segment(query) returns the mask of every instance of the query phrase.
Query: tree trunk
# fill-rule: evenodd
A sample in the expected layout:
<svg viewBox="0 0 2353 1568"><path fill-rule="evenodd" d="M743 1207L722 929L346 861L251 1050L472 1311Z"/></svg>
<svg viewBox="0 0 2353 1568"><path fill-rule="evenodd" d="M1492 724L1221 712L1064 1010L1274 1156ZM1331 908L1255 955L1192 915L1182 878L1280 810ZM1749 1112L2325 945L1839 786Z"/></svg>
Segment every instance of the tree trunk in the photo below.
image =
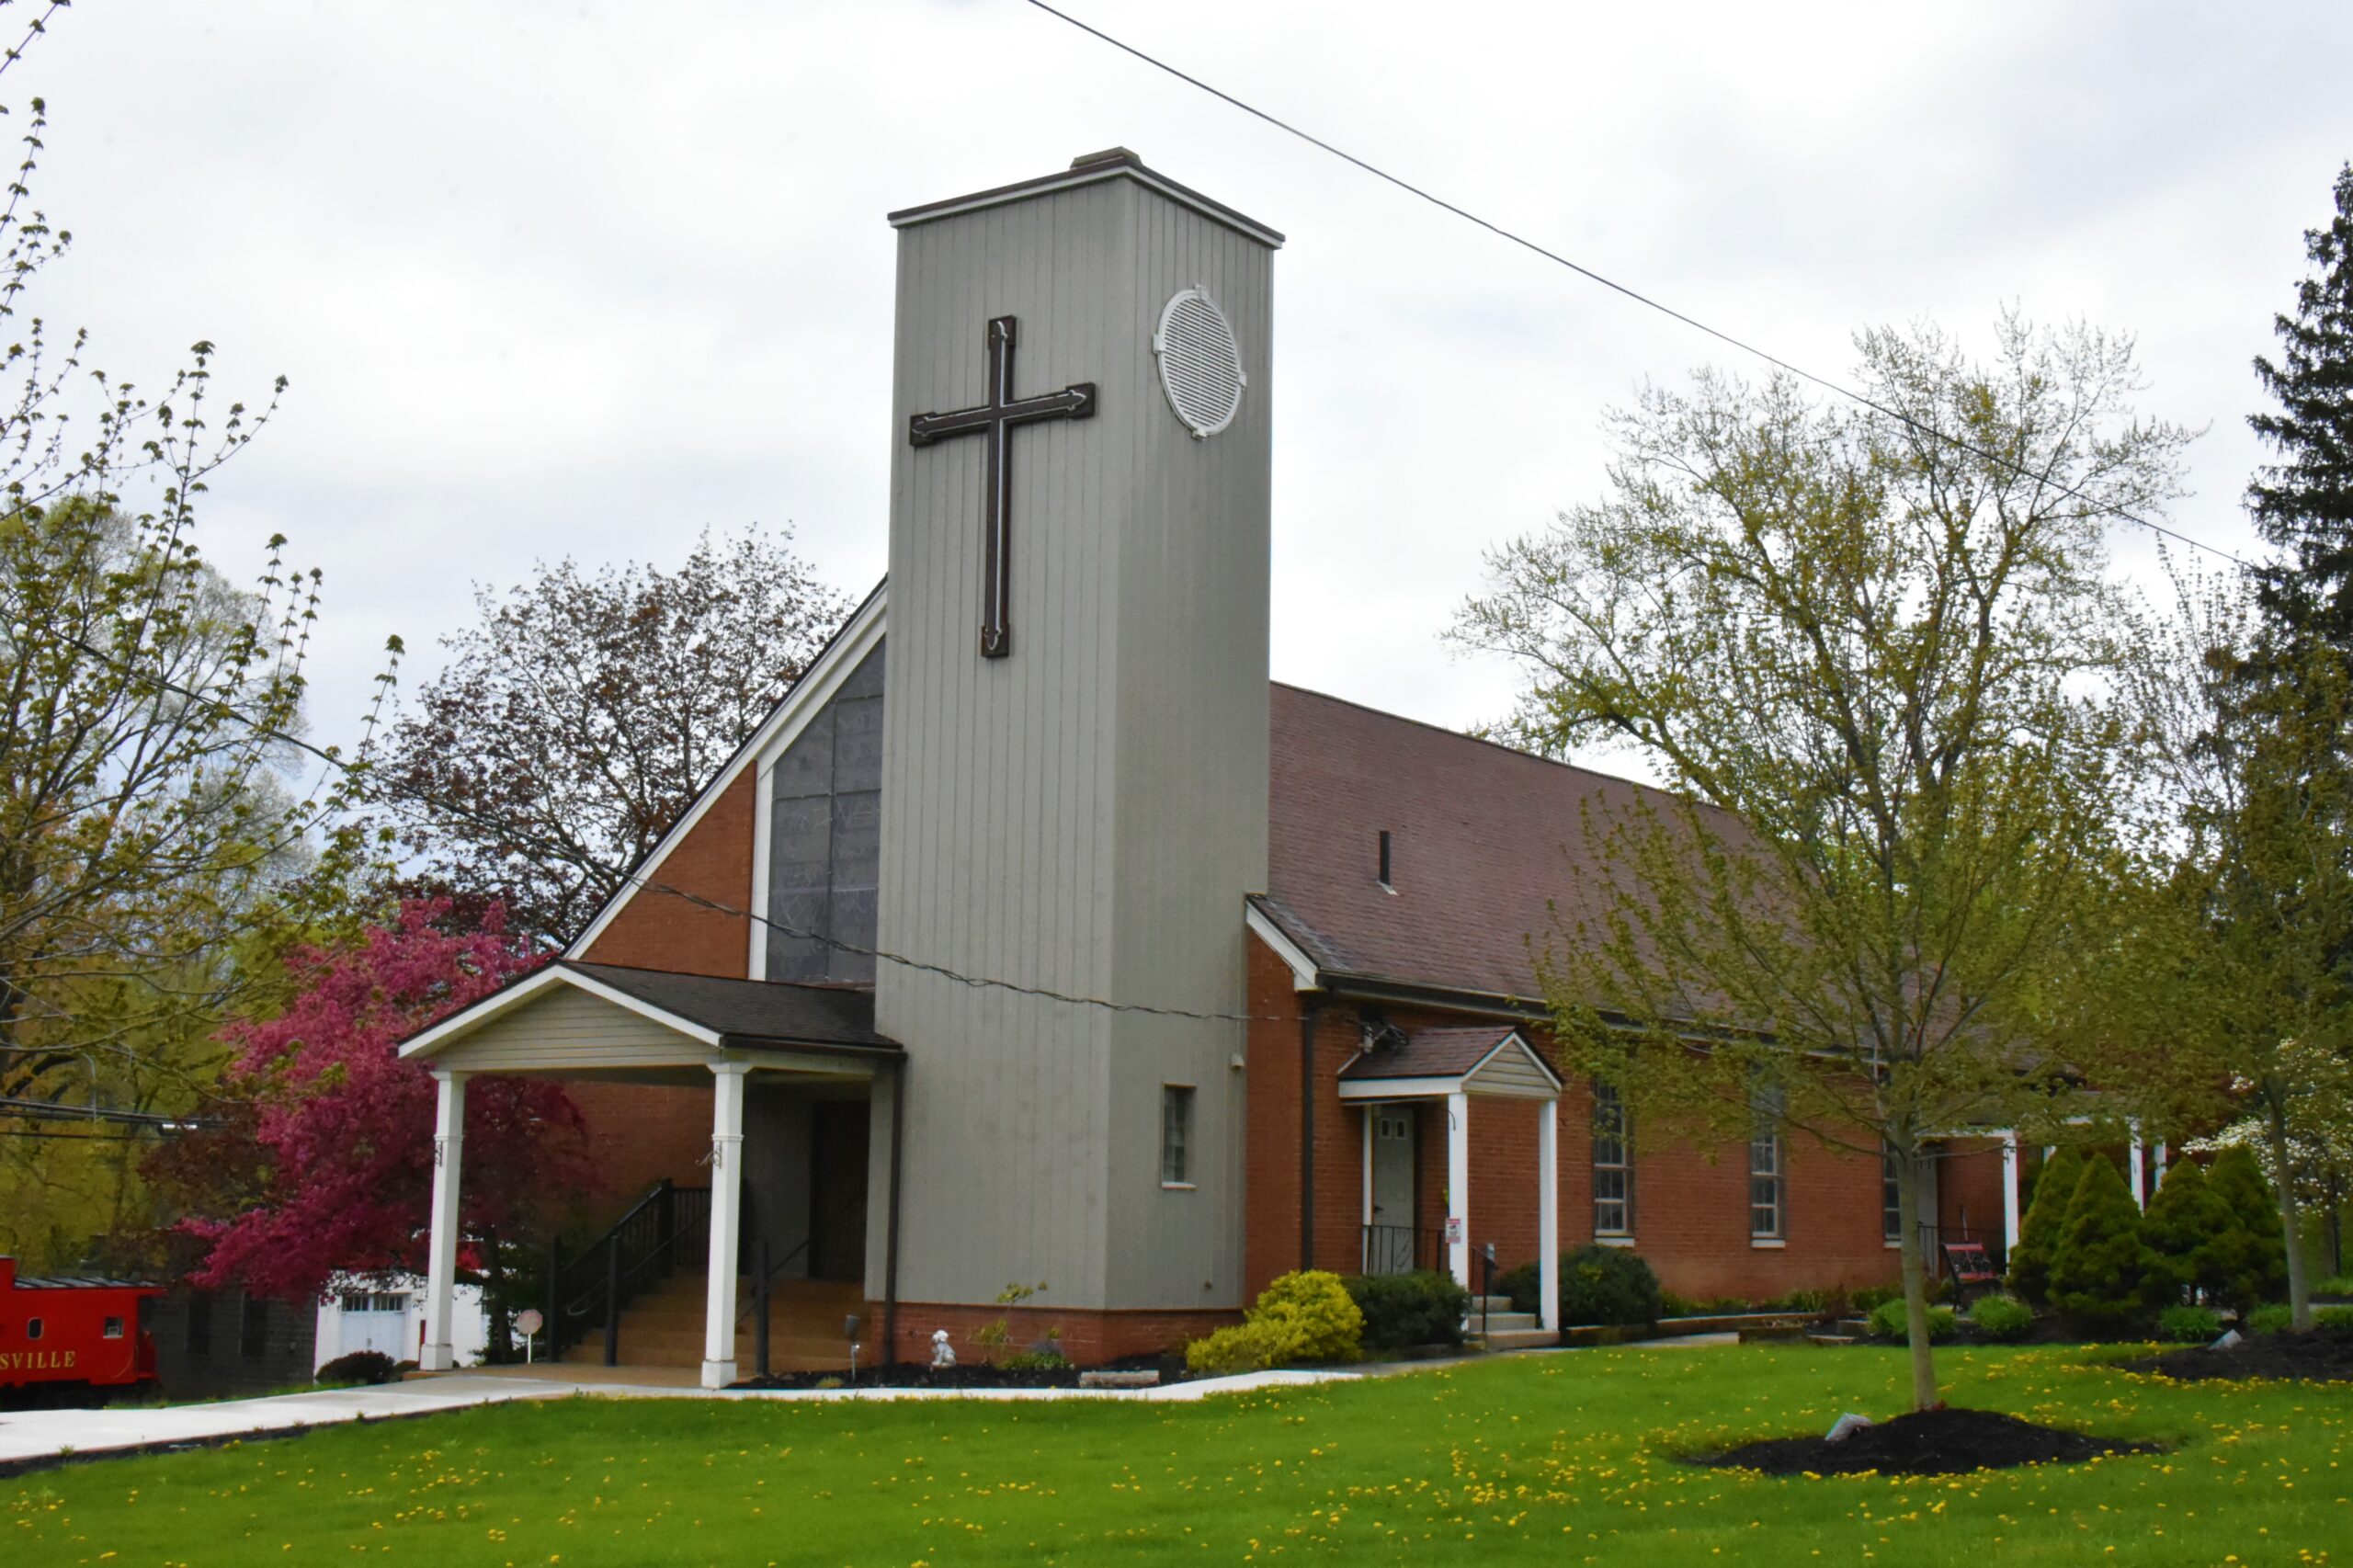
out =
<svg viewBox="0 0 2353 1568"><path fill-rule="evenodd" d="M2297 1199L2284 1109L2278 1093L2266 1094L2267 1129L2273 1162L2275 1184L2283 1233L2292 1326L2299 1332L2312 1329L2313 1323L2302 1232L2301 1204Z"/></svg>
<svg viewBox="0 0 2353 1568"><path fill-rule="evenodd" d="M1924 1159L1916 1146L1899 1148L1896 1158L1901 1223L1901 1262L1915 1410L1928 1410L1940 1403L1933 1357L1927 1290L1927 1272L1918 1218Z"/></svg>

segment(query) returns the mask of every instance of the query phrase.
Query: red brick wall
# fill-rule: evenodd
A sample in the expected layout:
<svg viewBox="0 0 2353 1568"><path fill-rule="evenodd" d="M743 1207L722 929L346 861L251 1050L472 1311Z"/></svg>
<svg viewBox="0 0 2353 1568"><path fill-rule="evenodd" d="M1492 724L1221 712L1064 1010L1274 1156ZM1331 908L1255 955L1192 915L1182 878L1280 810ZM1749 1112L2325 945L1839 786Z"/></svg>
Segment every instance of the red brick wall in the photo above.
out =
<svg viewBox="0 0 2353 1568"><path fill-rule="evenodd" d="M1181 1350L1188 1342L1241 1319L1233 1311L1070 1311L959 1304L902 1302L898 1309L895 1360L921 1363L930 1360L933 1333L947 1328L960 1360L970 1364L1029 1349L1051 1329L1060 1331L1055 1342L1070 1359L1083 1367L1126 1357ZM978 1342L973 1334L1003 1319L1010 1330L1008 1344L999 1350ZM880 1325L881 1304L870 1305L870 1321Z"/></svg>
<svg viewBox="0 0 2353 1568"><path fill-rule="evenodd" d="M1956 1139L1946 1143L1937 1167L1938 1226L1945 1240L1967 1238L1985 1244L1998 1261L2005 1253L2002 1147L1998 1139Z"/></svg>
<svg viewBox="0 0 2353 1568"><path fill-rule="evenodd" d="M584 1196L583 1206L591 1216L614 1214L654 1182L666 1178L681 1186L707 1186L710 1173L701 1163L711 1148L712 1092L710 1088L640 1085L607 1079L575 1079L563 1083L585 1119L588 1153L598 1179L596 1192Z"/></svg>
<svg viewBox="0 0 2353 1568"><path fill-rule="evenodd" d="M1878 1158L1829 1150L1792 1134L1787 1157L1786 1245L1759 1248L1750 1244L1745 1142L1707 1153L1688 1143L1640 1142L1635 1161L1635 1248L1669 1289L1686 1296L1767 1299L1798 1289L1892 1282L1899 1266L1882 1233ZM1245 1261L1246 1295L1254 1295L1276 1276L1300 1267L1300 1035L1289 968L1254 938L1250 957ZM1362 1110L1338 1100L1338 1072L1358 1049L1362 1018L1354 1006L1333 1003L1320 1012L1316 1042L1315 1266L1346 1273L1358 1267L1362 1199ZM1532 1259L1537 1250L1536 1147L1539 1107L1527 1102L1475 1098L1471 1103L1470 1238L1475 1249L1493 1240L1501 1269ZM1591 1240L1590 1091L1573 1081L1559 1104L1560 1238L1564 1248ZM1420 1106L1419 1226L1435 1231L1444 1224L1448 1112L1442 1102ZM1400 1028L1485 1021L1426 1010L1391 1008L1382 1015ZM1528 1026L1522 1033L1549 1054L1546 1031ZM1972 1188L1968 1200L1974 1224L1981 1200ZM1999 1224L1998 1184L1990 1212Z"/></svg>
<svg viewBox="0 0 2353 1568"><path fill-rule="evenodd" d="M591 962L743 979L748 972L749 923L744 915L722 915L649 886L633 893L582 957ZM750 909L756 771L748 767L711 804L691 831L663 860L642 874L650 881L664 883L739 910Z"/></svg>

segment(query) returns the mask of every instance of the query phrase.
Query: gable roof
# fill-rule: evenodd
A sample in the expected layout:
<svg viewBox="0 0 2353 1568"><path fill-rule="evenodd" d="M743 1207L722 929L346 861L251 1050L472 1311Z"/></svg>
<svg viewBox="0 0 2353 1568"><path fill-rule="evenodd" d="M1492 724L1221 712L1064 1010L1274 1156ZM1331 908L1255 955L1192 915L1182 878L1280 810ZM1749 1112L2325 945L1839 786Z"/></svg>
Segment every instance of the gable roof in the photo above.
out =
<svg viewBox="0 0 2353 1568"><path fill-rule="evenodd" d="M1443 1093L1498 1094L1509 1097L1551 1098L1563 1087L1559 1074L1515 1026L1490 1026L1427 1028L1387 1039L1362 1051L1343 1067L1338 1076L1342 1099L1379 1098L1385 1096Z"/></svg>
<svg viewBox="0 0 2353 1568"><path fill-rule="evenodd" d="M1586 812L1672 804L1665 791L1276 682L1271 690L1269 888L1257 907L1318 969L1413 985L1536 1002L1542 997L1533 959L1581 916L1598 915L1608 894L1586 833ZM1392 834L1390 883L1379 881L1379 835ZM1737 819L1706 808L1728 837L1740 835Z"/></svg>

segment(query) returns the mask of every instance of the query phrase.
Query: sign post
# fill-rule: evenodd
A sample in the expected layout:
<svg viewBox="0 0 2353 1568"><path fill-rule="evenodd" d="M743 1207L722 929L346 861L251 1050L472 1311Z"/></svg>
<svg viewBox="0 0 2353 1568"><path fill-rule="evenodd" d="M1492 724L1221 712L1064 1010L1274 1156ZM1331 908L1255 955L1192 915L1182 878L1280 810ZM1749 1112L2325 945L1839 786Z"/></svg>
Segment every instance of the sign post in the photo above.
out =
<svg viewBox="0 0 2353 1568"><path fill-rule="evenodd" d="M516 1315L515 1325L527 1338L527 1365L535 1364L536 1336L544 1325L543 1314L536 1308L526 1308Z"/></svg>

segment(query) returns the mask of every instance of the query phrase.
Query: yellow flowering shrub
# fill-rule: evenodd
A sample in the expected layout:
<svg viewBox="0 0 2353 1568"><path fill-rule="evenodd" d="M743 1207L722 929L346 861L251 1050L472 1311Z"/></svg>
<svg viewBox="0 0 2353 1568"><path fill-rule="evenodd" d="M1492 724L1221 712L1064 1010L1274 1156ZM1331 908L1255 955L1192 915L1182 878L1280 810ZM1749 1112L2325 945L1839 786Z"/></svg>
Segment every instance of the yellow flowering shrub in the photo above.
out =
<svg viewBox="0 0 2353 1568"><path fill-rule="evenodd" d="M1278 1278L1262 1292L1242 1324L1222 1329L1187 1346L1188 1369L1219 1374L1261 1369L1291 1362L1352 1360L1358 1357L1365 1320L1337 1274L1318 1270L1295 1272Z"/></svg>

